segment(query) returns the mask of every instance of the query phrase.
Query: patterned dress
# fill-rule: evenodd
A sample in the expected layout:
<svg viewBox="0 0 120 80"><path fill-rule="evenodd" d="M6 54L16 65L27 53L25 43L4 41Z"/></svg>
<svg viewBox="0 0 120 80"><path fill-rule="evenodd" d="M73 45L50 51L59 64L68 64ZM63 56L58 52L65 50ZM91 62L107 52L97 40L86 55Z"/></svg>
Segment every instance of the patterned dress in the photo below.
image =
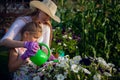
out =
<svg viewBox="0 0 120 80"><path fill-rule="evenodd" d="M13 73L13 80L34 80L34 79L36 76L39 77L39 76L37 76L36 72L37 72L37 69L38 67L28 59L27 59L27 62L19 67L19 69L18 69ZM19 56L23 54L26 49L25 48L16 48L16 50ZM19 58L19 57L18 57ZM38 79L38 78L37 78ZM35 80L36 80L36 79ZM40 80L40 79L39 80Z"/></svg>

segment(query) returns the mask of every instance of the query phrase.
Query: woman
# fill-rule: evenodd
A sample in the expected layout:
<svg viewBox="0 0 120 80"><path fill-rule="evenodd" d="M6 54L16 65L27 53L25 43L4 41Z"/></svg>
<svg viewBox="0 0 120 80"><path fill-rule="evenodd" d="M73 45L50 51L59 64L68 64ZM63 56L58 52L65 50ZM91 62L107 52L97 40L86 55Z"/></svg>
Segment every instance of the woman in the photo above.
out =
<svg viewBox="0 0 120 80"><path fill-rule="evenodd" d="M39 43L42 42L46 44L48 46L50 46L51 39L51 35L52 27L49 21L50 21L50 17L51 18L56 21L59 22L60 22L59 16L58 18L55 14L57 10L57 7L55 3L50 0L44 0L41 2L42 1L33 0L35 1L31 1L30 4L30 9L29 13L25 16L18 17L15 21L11 26L7 33L5 35L0 41L0 45L1 45L14 48L19 47L24 47L33 52L34 53L36 52L38 48L38 44L35 42L24 41L20 41L21 38L20 31L22 28L26 23L34 21L38 23L42 26L42 29L43 33L41 37L39 37L38 41ZM42 48L46 53L47 51L43 46Z"/></svg>

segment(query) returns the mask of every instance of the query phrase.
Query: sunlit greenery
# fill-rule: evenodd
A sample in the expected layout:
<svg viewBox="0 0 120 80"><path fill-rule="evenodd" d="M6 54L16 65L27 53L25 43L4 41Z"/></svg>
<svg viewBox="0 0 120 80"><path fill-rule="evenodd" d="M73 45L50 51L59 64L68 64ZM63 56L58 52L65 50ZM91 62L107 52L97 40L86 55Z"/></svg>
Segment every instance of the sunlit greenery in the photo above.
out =
<svg viewBox="0 0 120 80"><path fill-rule="evenodd" d="M120 7L119 0L82 0L58 0L60 1L56 1L58 5L58 13L56 13L60 16L61 20L61 22L62 23L58 24L55 22L53 22L53 27L60 27L62 30L66 28L70 28L72 29L71 31L72 35L73 33L77 35L75 36L80 36L81 39L80 40L78 43L79 49L81 55L85 54L87 55L91 55L95 57L98 56L102 56L108 60L114 58L119 59L120 57L118 56L117 56L120 51L120 15L119 16L120 11ZM64 34L60 33L58 33L60 34L56 36L60 36ZM120 64L120 61L119 62Z"/></svg>
<svg viewBox="0 0 120 80"><path fill-rule="evenodd" d="M85 55L89 56L98 57L103 57L107 62L111 62L115 64L118 69L120 66L120 55L119 57L120 49L120 1L118 0L58 0L58 1L56 0L58 7L58 11L57 15L59 15L61 19L61 23L59 24L53 21L53 26L56 30L56 27L60 27L61 30L71 28L71 32L67 33L69 34L73 34L80 38L80 39L77 43L78 48L76 48L76 51L72 52L72 54L67 51L71 49L67 48L69 49L67 50L65 50L65 54L68 54L73 57L75 55L81 54L80 55L84 57ZM62 32L58 34L60 35L54 35L54 38L64 35ZM68 41L67 41L68 43L72 44L74 44ZM66 43L63 40L62 44ZM59 44L56 43L56 44L53 44L54 46ZM54 39L53 42L54 43ZM79 50L79 53L78 52Z"/></svg>

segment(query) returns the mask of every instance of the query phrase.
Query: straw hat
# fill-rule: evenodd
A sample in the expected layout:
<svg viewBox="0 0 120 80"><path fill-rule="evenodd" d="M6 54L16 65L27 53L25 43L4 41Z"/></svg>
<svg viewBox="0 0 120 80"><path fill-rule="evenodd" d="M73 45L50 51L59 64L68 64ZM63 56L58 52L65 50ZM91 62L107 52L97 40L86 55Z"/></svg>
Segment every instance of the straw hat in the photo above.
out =
<svg viewBox="0 0 120 80"><path fill-rule="evenodd" d="M51 18L58 22L60 22L60 18L57 16L55 14L57 10L57 7L55 3L50 0L45 0L41 1L35 0L30 2L30 7L33 8L37 8L49 15Z"/></svg>

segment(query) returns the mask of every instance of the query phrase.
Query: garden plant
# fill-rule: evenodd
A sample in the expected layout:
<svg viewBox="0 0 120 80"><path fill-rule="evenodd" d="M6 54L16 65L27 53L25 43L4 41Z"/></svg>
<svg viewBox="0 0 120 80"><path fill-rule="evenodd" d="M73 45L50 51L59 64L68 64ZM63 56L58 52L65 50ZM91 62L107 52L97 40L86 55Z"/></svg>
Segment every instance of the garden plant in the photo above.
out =
<svg viewBox="0 0 120 80"><path fill-rule="evenodd" d="M79 55L83 57L88 56L92 56L93 58L102 57L106 61L112 63L114 63L117 70L117 73L113 76L117 78L113 78L116 80L118 80L120 79L119 74L120 76L120 59L119 61L120 57L119 55L120 51L120 14L119 16L120 10L120 1L118 0L73 0L58 0L60 1L56 1L59 6L58 5L59 10L58 14L61 18L61 23L57 25L55 22L53 23L54 27L53 34L52 52L57 53L60 51L58 50L63 50L65 54L69 55L71 58L77 55ZM101 80L105 80L107 79L103 79Z"/></svg>

